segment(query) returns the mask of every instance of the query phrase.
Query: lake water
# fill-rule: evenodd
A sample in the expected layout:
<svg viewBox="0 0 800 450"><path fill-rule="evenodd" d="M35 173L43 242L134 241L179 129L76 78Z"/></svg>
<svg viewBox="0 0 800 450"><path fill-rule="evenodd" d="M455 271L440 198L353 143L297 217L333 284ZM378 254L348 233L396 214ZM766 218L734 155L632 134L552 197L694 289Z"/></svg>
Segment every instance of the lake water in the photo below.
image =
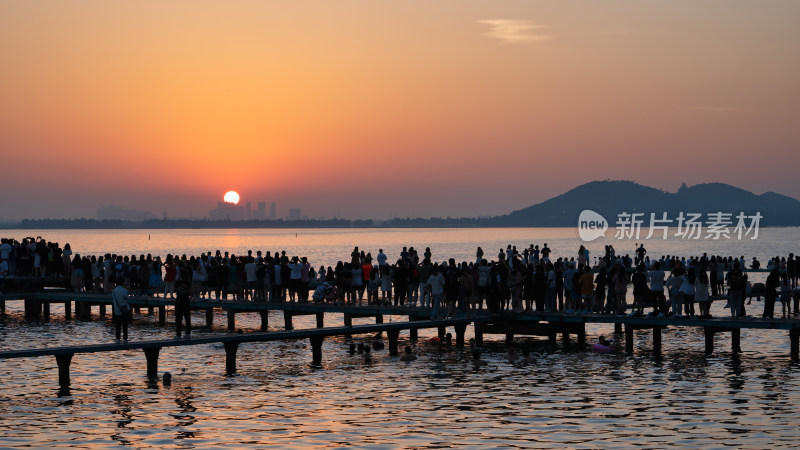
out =
<svg viewBox="0 0 800 450"><path fill-rule="evenodd" d="M0 447L66 447L99 448L129 445L137 448L342 447L396 448L599 447L796 447L799 432L800 365L789 362L789 339L786 331L743 330L741 356L731 356L728 334L716 335L716 355L705 357L703 330L677 327L663 332L663 357L652 356L649 330L637 331L635 354L598 355L570 345L549 346L544 338L516 339L534 353L534 365L511 364L504 359L503 336L486 335L484 358L489 364L476 369L462 350L441 351L421 344L436 331L420 329L419 359L408 364L377 350L371 362L348 354L345 339L325 339L322 367L312 367L308 341L242 344L238 352L236 376L226 376L224 351L220 344L162 349L158 371L173 374L172 386L148 383L142 351L75 355L71 368L72 388L68 395L59 394L54 357L1 360ZM473 260L478 244L491 256L507 245L549 244L558 256L573 256L581 242L573 229L300 230L6 230L1 235L19 238L31 235L70 244L77 253L195 254L204 251L282 250L309 257L312 263L330 265L347 257L355 245L374 254L383 247L393 259L403 246L431 247L435 259ZM8 302L8 315L0 321L0 350L109 341L113 338L110 320L87 321L64 320L62 308L54 306L54 319L44 325L24 322L21 302ZM800 228L761 228L758 240L685 241L677 239L644 241L650 255L673 254L683 255L712 254L757 256L761 260L796 251ZM172 327L158 325L156 316L137 315L130 334L133 339L171 338ZM604 244L613 243L619 253L633 252L634 241L598 240L587 245L593 256L600 254ZM247 331L259 328L258 314L237 314L237 325ZM587 340L614 332L611 325L589 325ZM224 334L225 318L218 311L214 328L198 334ZM314 328L313 316L295 318L295 328ZM326 325L342 325L342 316L326 315ZM280 313L271 313L270 325L282 324ZM712 313L720 316L727 312L718 301ZM192 323L204 323L204 315L196 314ZM371 319L356 319L353 323L369 323Z"/></svg>

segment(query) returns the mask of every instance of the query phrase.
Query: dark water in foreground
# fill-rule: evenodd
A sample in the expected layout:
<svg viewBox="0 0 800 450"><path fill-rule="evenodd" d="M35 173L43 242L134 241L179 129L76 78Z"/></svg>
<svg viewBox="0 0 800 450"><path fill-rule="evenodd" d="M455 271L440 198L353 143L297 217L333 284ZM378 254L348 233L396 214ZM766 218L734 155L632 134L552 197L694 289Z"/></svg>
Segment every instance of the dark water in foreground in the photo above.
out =
<svg viewBox="0 0 800 450"><path fill-rule="evenodd" d="M0 447L64 447L101 448L125 445L138 448L355 447L585 448L638 446L647 448L796 447L800 417L800 365L790 363L788 331L743 330L741 356L731 356L728 334L717 334L716 355L705 357L703 331L689 327L664 330L662 358L652 356L650 332L637 331L634 355L597 355L572 346L549 346L542 338L516 341L531 348L536 362L528 365L510 364L504 357L503 336L488 336L484 355L487 365L475 368L464 351L416 346L420 359L406 364L380 350L369 363L360 356L349 356L344 339L325 339L322 367L312 367L308 341L244 344L239 347L236 376L226 376L224 351L221 344L162 349L158 371L173 374L173 385L149 384L145 376L145 357L141 351L75 355L71 369L73 387L68 395L59 395L57 368L53 357L0 360ZM435 255L471 260L476 245L495 250L508 244L550 243L560 256L572 256L579 243L573 230L555 229L467 230L311 230L299 238L285 230L191 230L185 233L175 229L149 239L141 230L122 232L60 231L57 240L71 243L77 253L94 254L114 251L161 254L223 249L284 249L311 257L312 264L329 264L347 257L355 244L375 254L380 246L395 256L402 245L431 246ZM54 307L54 320L47 324L24 324L20 302L8 302L9 316L0 322L0 349L111 342L113 330L109 321L64 321L61 308ZM657 241L645 243L653 253L757 255L760 259L793 251L787 244L797 242L800 228L767 229L756 242ZM173 332L169 326L158 326L156 317L141 315L130 333L133 339L170 338ZM237 314L237 325L247 331L260 325L257 314ZM588 340L614 332L611 325L587 326ZM295 318L295 328L314 328L313 316ZM588 245L593 255L599 254L606 239ZM342 325L342 316L326 316L327 325ZM270 324L283 324L282 316L273 312ZM718 303L712 312L717 315L728 313ZM21 231L21 235L45 235L49 232ZM435 331L420 330L421 342ZM219 314L214 323L223 327L226 319ZM194 324L204 323L204 315L195 315ZM222 327L199 334L225 333ZM633 247L633 243L615 244L620 249Z"/></svg>

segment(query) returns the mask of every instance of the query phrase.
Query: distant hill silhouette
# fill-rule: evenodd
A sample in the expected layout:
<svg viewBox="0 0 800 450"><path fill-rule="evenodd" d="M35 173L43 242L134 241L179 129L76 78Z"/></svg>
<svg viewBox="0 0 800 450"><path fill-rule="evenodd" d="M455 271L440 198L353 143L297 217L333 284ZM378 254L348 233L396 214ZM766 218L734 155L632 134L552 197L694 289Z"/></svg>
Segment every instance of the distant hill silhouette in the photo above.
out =
<svg viewBox="0 0 800 450"><path fill-rule="evenodd" d="M676 193L670 193L628 181L593 181L577 187L565 193L538 204L492 219L496 226L554 227L576 226L580 211L590 209L599 213L607 219L611 228L615 225L618 214L623 212L634 213L644 213L645 224L649 223L650 213L655 213L658 218L666 211L668 219L675 220L680 212L689 213L702 213L704 222L708 213L719 212L732 213L734 217L741 212L750 215L760 212L763 217L760 226L800 226L800 200L772 192L759 195L724 183L709 183L688 187L684 184Z"/></svg>

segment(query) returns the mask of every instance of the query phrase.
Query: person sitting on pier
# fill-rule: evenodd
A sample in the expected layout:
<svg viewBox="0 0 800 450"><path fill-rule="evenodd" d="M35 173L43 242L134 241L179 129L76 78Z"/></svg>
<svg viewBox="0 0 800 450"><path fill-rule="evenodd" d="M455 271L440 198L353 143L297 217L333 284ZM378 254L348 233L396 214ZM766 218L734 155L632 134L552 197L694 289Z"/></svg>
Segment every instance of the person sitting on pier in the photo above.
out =
<svg viewBox="0 0 800 450"><path fill-rule="evenodd" d="M406 361L406 362L415 360L417 359L417 355L415 354L410 346L406 346L403 353L400 357L401 362L402 361Z"/></svg>
<svg viewBox="0 0 800 450"><path fill-rule="evenodd" d="M131 316L131 308L127 300L128 295L128 291L124 286L123 280L118 280L117 285L112 292L112 319L115 326L115 330L116 342L119 343L121 331L124 342L128 342L128 326Z"/></svg>

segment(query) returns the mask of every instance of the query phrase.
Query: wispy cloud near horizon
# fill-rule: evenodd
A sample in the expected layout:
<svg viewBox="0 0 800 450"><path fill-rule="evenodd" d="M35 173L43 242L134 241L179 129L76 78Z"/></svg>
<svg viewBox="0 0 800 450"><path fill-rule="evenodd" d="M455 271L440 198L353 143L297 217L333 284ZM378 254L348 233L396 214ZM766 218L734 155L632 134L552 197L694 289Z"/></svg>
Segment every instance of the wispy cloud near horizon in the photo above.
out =
<svg viewBox="0 0 800 450"><path fill-rule="evenodd" d="M531 20L508 19L487 19L477 21L478 23L489 26L489 30L484 35L491 38L500 40L506 43L512 44L538 42L544 42L552 40L553 36L540 32L546 27L535 24Z"/></svg>

